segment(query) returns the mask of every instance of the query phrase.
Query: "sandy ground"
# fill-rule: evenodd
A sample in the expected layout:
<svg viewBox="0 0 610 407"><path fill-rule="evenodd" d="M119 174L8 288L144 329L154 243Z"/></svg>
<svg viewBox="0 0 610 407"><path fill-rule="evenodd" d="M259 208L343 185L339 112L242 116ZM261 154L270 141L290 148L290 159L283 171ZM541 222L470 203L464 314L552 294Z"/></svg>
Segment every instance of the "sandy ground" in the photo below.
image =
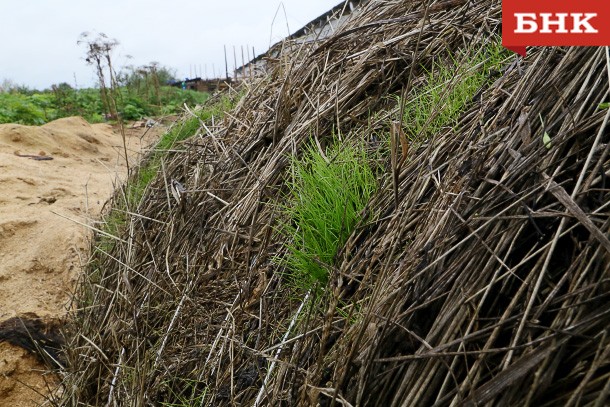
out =
<svg viewBox="0 0 610 407"><path fill-rule="evenodd" d="M70 292L87 257L88 241L92 231L81 224L91 225L99 216L104 203L112 194L115 183L127 176L121 134L106 123L91 125L78 116L58 120L39 127L0 123L0 322L12 317L32 312L43 318L55 318L64 315L69 306ZM5 343L0 343L0 406L32 406L41 404L48 391L42 372L45 368L25 351ZM136 163L144 149L164 131L163 126L157 126L148 131L144 128L129 128L127 132L127 146L131 163ZM17 154L50 157L54 159L39 160Z"/></svg>

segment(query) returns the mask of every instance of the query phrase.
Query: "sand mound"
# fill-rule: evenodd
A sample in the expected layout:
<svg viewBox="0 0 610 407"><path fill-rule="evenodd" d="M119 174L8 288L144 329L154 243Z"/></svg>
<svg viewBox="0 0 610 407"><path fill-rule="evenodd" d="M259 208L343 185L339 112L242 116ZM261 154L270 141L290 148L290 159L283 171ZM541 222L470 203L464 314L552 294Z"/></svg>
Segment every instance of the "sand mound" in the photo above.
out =
<svg viewBox="0 0 610 407"><path fill-rule="evenodd" d="M88 228L69 219L91 225L99 215L104 203L112 194L116 181L127 176L121 135L108 124L90 124L80 117L69 117L38 127L9 124L0 124L0 321L32 312L43 318L55 318L63 315L68 307L69 294L78 276L81 264L86 260L87 240L91 232ZM41 398L12 379L17 378L40 390L44 389L42 377L31 369L44 369L24 351L0 342L0 405L30 405ZM138 160L141 150L161 132L159 127L144 136L145 129L130 130L126 136L130 162Z"/></svg>

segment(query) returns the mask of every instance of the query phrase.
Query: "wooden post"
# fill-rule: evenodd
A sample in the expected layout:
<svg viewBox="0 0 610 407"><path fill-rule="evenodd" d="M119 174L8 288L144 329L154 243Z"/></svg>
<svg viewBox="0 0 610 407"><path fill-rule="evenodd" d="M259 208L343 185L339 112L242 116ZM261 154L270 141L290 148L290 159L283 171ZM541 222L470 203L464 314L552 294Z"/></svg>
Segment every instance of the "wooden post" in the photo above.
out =
<svg viewBox="0 0 610 407"><path fill-rule="evenodd" d="M249 50L249 46L246 47L248 62L249 74L250 80L252 77L252 58L250 58Z"/></svg>
<svg viewBox="0 0 610 407"><path fill-rule="evenodd" d="M227 53L226 49L226 45L224 45L224 52L225 64L225 68L226 80L229 81L230 81L230 79L228 71Z"/></svg>
<svg viewBox="0 0 610 407"><path fill-rule="evenodd" d="M245 69L244 53L243 46L241 46L242 65L242 80L245 76Z"/></svg>
<svg viewBox="0 0 610 407"><path fill-rule="evenodd" d="M236 63L237 65L236 55L236 51L235 46L233 46L234 62L234 71L233 75L235 82L237 79L237 73L236 68L237 70Z"/></svg>
<svg viewBox="0 0 610 407"><path fill-rule="evenodd" d="M252 46L252 59L253 61L256 57L254 46ZM253 74L256 74L255 69L256 67L254 63L252 69Z"/></svg>

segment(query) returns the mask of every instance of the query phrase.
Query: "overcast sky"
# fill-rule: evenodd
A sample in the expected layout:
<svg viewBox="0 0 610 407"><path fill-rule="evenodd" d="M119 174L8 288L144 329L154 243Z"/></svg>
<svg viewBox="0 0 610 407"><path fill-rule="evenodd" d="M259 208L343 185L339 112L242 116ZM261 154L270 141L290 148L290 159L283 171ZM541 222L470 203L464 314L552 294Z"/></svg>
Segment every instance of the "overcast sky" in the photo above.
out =
<svg viewBox="0 0 610 407"><path fill-rule="evenodd" d="M230 73L233 67L233 46L237 51L237 63L241 66L241 47L261 53L274 43L296 30L341 2L339 0L102 0L0 0L0 82L5 79L37 89L45 89L56 83L66 82L74 86L75 80L80 88L94 85L94 70L84 62L85 48L76 44L82 32L101 32L121 42L114 56L114 63L119 66L130 65L139 66L154 61L174 69L180 78L198 75L212 77L213 65L217 75L224 75L224 44L227 48Z"/></svg>

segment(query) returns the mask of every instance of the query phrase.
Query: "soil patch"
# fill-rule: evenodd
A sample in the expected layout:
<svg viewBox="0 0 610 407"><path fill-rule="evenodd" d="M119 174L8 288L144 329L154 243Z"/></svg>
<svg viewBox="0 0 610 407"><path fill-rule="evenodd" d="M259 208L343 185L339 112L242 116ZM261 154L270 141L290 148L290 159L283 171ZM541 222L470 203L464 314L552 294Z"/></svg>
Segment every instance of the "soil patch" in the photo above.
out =
<svg viewBox="0 0 610 407"><path fill-rule="evenodd" d="M69 305L71 291L88 256L88 240L91 234L90 226L95 227L104 204L111 195L116 185L124 180L127 174L121 133L109 124L90 124L80 117L71 117L58 120L39 127L8 124L0 124L0 324L12 318L35 315L43 321L56 320L64 316ZM30 406L40 404L49 390L43 376L45 368L34 356L0 338L0 406ZM151 127L130 127L126 129L126 142L130 165L136 164L146 149L165 129L163 125Z"/></svg>

